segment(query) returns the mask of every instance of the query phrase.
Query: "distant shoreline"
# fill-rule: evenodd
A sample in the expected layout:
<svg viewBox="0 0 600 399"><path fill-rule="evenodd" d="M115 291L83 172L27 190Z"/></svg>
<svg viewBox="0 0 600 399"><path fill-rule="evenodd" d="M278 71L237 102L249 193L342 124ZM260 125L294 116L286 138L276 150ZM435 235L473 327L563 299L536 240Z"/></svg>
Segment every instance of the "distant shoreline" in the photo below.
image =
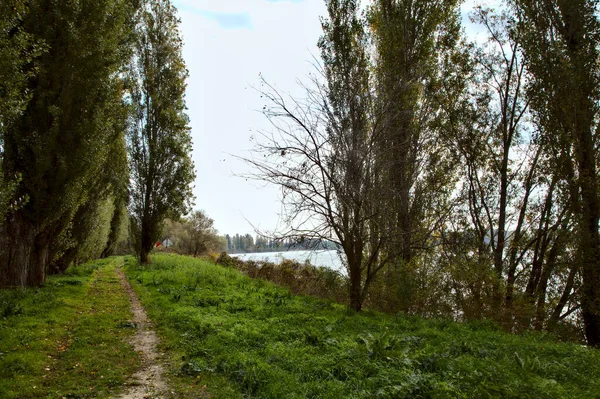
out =
<svg viewBox="0 0 600 399"><path fill-rule="evenodd" d="M286 259L302 262L308 261L314 266L321 266L336 270L346 276L346 269L341 260L337 251L330 249L283 249L278 251L260 252L234 253L229 253L230 256L239 258L243 260L268 261L270 262L279 263Z"/></svg>
<svg viewBox="0 0 600 399"><path fill-rule="evenodd" d="M253 254L279 253L292 252L310 252L331 251L337 251L333 249L327 249L323 248L319 249L304 249L288 248L276 249L270 248L265 250L251 251L225 251L228 255Z"/></svg>

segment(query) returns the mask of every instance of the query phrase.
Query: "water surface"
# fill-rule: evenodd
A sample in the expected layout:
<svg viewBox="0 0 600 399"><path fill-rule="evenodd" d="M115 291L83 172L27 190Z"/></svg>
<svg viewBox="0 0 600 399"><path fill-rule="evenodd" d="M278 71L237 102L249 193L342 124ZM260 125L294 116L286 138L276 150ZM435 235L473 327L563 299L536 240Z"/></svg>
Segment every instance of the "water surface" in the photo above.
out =
<svg viewBox="0 0 600 399"><path fill-rule="evenodd" d="M337 251L333 250L316 250L312 251L308 250L302 250L300 251L294 250L288 251L271 252L253 253L230 254L230 256L245 260L249 260L266 261L278 264L282 262L285 259L297 261L302 263L308 260L313 266L322 266L334 269L346 276L346 270L339 257Z"/></svg>

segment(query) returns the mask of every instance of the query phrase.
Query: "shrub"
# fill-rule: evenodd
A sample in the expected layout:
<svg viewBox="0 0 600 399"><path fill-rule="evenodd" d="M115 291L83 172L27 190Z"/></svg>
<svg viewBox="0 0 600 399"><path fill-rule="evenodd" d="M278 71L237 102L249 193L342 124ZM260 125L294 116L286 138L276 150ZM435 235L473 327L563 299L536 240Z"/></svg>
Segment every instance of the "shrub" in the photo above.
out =
<svg viewBox="0 0 600 399"><path fill-rule="evenodd" d="M265 261L243 260L230 256L223 251L216 259L216 263L239 270L251 278L260 278L288 288L295 294L310 295L343 303L347 303L347 278L337 271L324 267L315 267L308 262L302 263L296 261L285 259L279 264Z"/></svg>

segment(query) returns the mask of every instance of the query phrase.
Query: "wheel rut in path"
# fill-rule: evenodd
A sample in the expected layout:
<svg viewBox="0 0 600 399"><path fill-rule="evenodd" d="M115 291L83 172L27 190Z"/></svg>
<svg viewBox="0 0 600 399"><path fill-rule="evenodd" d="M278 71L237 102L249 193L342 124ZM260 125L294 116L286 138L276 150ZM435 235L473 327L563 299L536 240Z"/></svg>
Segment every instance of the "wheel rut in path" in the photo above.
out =
<svg viewBox="0 0 600 399"><path fill-rule="evenodd" d="M168 388L164 376L164 369L160 361L160 355L157 350L158 338L149 321L146 312L125 276L120 266L117 271L120 278L122 287L129 294L133 316L132 322L137 326L137 334L132 338L131 342L136 352L140 353L142 360L142 366L133 376L124 393L117 397L121 399L143 399L164 398L168 396Z"/></svg>

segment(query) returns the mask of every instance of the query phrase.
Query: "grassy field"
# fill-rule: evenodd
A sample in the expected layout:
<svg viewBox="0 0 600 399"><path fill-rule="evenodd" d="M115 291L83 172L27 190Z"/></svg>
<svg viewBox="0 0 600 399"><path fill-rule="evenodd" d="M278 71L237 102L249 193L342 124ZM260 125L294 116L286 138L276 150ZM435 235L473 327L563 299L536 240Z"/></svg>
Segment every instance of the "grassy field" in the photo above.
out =
<svg viewBox="0 0 600 399"><path fill-rule="evenodd" d="M128 276L162 337L162 349L171 354L171 389L181 398L211 397L216 398L535 398L600 398L600 351L573 344L558 343L540 333L517 336L502 333L486 322L460 324L445 320L424 320L420 318L368 313L354 314L341 305L309 297L293 296L288 290L258 279L252 280L234 270L202 261L173 255L155 255L152 265L140 268L133 258L126 258Z"/></svg>
<svg viewBox="0 0 600 399"><path fill-rule="evenodd" d="M125 341L134 331L127 322L130 317L129 299L121 287L115 268L122 258L114 258L69 269L67 275L49 278L47 284L42 288L22 290L0 290L0 398L105 398L122 390L126 377L138 369L138 356Z"/></svg>

